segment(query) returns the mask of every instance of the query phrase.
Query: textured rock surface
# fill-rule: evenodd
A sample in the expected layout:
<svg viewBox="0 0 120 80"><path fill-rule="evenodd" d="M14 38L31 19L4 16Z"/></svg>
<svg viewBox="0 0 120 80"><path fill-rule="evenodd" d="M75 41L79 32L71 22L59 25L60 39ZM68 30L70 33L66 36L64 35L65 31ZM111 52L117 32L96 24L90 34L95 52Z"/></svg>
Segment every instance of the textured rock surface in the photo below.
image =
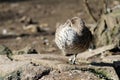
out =
<svg viewBox="0 0 120 80"><path fill-rule="evenodd" d="M51 69L44 66L40 66L33 63L26 65L22 68L21 79L22 80L37 80L44 76L49 74L50 70Z"/></svg>
<svg viewBox="0 0 120 80"><path fill-rule="evenodd" d="M67 58L63 56L58 55L42 54L25 54L23 55L13 55L13 61L9 60L6 56L2 55L1 57L0 68L0 79L3 80L3 79L6 80L98 80L102 79L104 80L108 79L119 80L117 75L113 67L109 65L105 65L104 63L98 63L90 65L91 64L86 64L82 63L78 65L72 65L68 64L66 60ZM112 62L111 65L113 65Z"/></svg>
<svg viewBox="0 0 120 80"><path fill-rule="evenodd" d="M37 65L28 61L8 61L10 60L6 58L8 57L2 56L3 57L1 61L2 61L0 64L0 80L37 80L43 76L49 74L49 73L51 69L47 67L40 65L42 66L38 65Z"/></svg>
<svg viewBox="0 0 120 80"><path fill-rule="evenodd" d="M93 63L91 67L89 64L82 63L84 64L81 63L80 65L72 65L68 64L64 56L56 55L44 54L46 55L42 54L27 54L23 55L15 55L14 58L15 59L22 61L26 60L27 62L27 60L32 62L37 65L42 65L50 68L51 69L52 69L49 74L50 75L45 76L40 79L45 80L43 79L48 80L49 80L50 77L50 80L59 80L64 79L62 80L66 79L67 80L72 79L70 80L74 79L93 80L91 79L96 80L102 79L103 78L102 77L107 79L112 79L119 80L117 75L116 74L116 73L112 66L108 65L110 64L107 65L103 63L98 63L94 64ZM77 70L78 73L75 73L74 75L74 70ZM69 77L70 75L69 74L73 75L70 77ZM101 77L97 77L99 76L103 76ZM88 76L89 77L85 77L85 76ZM112 62L111 65L113 65ZM27 67L29 68L28 70L31 68ZM81 77L82 76L84 76L84 77ZM82 75L80 76L78 75ZM57 77L58 76L60 77Z"/></svg>
<svg viewBox="0 0 120 80"><path fill-rule="evenodd" d="M93 74L89 72L83 72L79 70L72 70L70 71L60 72L56 72L52 71L49 75L45 76L38 80L98 80L100 79ZM85 76L86 76L86 77L85 78Z"/></svg>
<svg viewBox="0 0 120 80"><path fill-rule="evenodd" d="M120 61L120 55L115 55L113 56L108 56L102 59L103 62L107 62L112 63L116 61Z"/></svg>
<svg viewBox="0 0 120 80"><path fill-rule="evenodd" d="M28 62L24 61L25 62L21 62L11 61L12 62L8 62L0 65L0 79L10 80L11 77L13 79L14 78L16 79L20 76L16 74L20 74L18 73L20 72L23 65L28 64Z"/></svg>
<svg viewBox="0 0 120 80"><path fill-rule="evenodd" d="M120 13L119 15L120 11L119 9L115 11L114 11L111 13L104 15L103 14L101 18L98 23L98 24L94 29L93 33L94 33L95 40L95 44L97 48L98 47L114 43L119 44L120 44Z"/></svg>

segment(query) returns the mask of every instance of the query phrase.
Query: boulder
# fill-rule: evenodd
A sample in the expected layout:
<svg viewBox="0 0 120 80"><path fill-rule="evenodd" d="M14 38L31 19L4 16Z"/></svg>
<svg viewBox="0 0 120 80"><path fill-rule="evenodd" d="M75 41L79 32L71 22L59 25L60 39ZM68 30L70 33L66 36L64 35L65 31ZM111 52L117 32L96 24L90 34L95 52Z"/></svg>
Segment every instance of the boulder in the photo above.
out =
<svg viewBox="0 0 120 80"><path fill-rule="evenodd" d="M105 14L102 15L100 21L99 19L97 26L93 29L92 33L93 31L95 41L94 42L96 47L99 47L114 43L118 45L116 46L120 46L120 9L118 9L109 13Z"/></svg>

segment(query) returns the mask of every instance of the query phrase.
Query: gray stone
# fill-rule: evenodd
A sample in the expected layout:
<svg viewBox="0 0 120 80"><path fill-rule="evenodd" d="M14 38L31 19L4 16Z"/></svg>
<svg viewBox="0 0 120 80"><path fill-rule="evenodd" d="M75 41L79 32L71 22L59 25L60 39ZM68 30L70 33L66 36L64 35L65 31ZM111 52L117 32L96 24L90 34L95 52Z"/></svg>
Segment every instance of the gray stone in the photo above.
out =
<svg viewBox="0 0 120 80"><path fill-rule="evenodd" d="M71 71L57 72L54 71L49 74L50 75L45 76L38 80L98 80L100 79L93 74L89 72L83 72L79 70L71 70Z"/></svg>
<svg viewBox="0 0 120 80"><path fill-rule="evenodd" d="M108 63L114 63L116 61L120 61L120 55L113 55L111 56L107 56L102 59L103 62Z"/></svg>
<svg viewBox="0 0 120 80"><path fill-rule="evenodd" d="M47 67L43 66L35 65L37 64L31 63L33 64L25 65L22 69L21 80L37 80L46 75L48 75L51 69Z"/></svg>
<svg viewBox="0 0 120 80"><path fill-rule="evenodd" d="M13 61L9 60L6 56L1 56L2 59L0 63L0 80L37 80L45 75L49 74L49 73L51 69L51 68L46 67L41 65L37 65L36 63L32 63L32 62L26 60L20 61Z"/></svg>
<svg viewBox="0 0 120 80"><path fill-rule="evenodd" d="M9 80L9 78L13 78L14 76L14 79L17 75L16 74L21 71L22 66L29 63L29 62L24 61L24 62L17 61L19 62L15 61L10 61L12 62L1 64L0 67L0 78L5 80ZM17 78L18 78L18 77L17 76Z"/></svg>
<svg viewBox="0 0 120 80"><path fill-rule="evenodd" d="M2 64L9 63L12 61L5 55L0 55L0 66Z"/></svg>
<svg viewBox="0 0 120 80"><path fill-rule="evenodd" d="M54 80L55 79L55 80L64 80L64 79L69 80L70 79L70 80L73 79L74 80L74 79L81 79L82 80L83 79L83 80L89 80L88 78L85 77L85 78L81 78L79 76L76 76L74 74L70 74L73 75L75 77L71 78L69 77L69 74L70 72L68 72L72 70L84 71L80 73L81 74L81 76L85 76L86 74L83 73L86 72L87 74L92 74L87 77L91 78L92 76L90 76L94 74L94 75L97 75L94 77L94 79L90 79L90 80L94 80L95 79L95 80L100 80L95 78L97 76L97 78L99 77L99 78L102 78L102 77L107 79L119 80L117 75L114 69L112 66L110 66L109 65L107 66L106 65L104 66L104 64L103 63L99 63L99 65L96 66L96 65L94 65L92 66L92 65L90 65L90 63L85 64L85 63L79 64L78 65L71 65L67 63L66 59L69 59L63 56L60 56L60 55L55 55L55 54L51 55L50 54L25 54L25 55L14 55L14 59L22 61L21 60L24 61L25 60L27 61L27 60L30 61L38 65L41 65L41 66L46 66L46 67L49 67L50 69L57 70L58 72L61 72L61 73L57 73L56 72L54 74L45 75L45 76L39 78L40 80ZM28 71L27 73L26 72L24 72L24 76L26 74L29 73L29 75L33 76L32 78L33 79L33 78L36 78L34 77L35 75L32 74L32 73L29 73L29 70L31 70L32 69L33 70L33 68L36 68L38 70L38 72L35 72L33 71L33 73L36 73L36 74L38 73L38 74L41 74L38 69L40 67L38 66L38 68L37 68L37 66L31 67L30 69L29 66L26 66L25 70ZM30 78L31 79L31 77L27 75L26 76L28 76L28 78ZM57 76L60 76L60 77L57 77ZM103 66L101 67L102 64ZM67 76L66 78L65 76ZM88 73L88 72L90 72ZM66 74L66 73L68 73ZM30 65L31 66L31 65ZM43 69L44 70L44 69ZM40 70L41 71L41 70ZM50 72L51 73L51 72ZM65 74L64 73L65 73ZM40 75L39 75L40 76ZM27 77L26 77L27 78ZM41 78L41 79L40 78Z"/></svg>
<svg viewBox="0 0 120 80"><path fill-rule="evenodd" d="M101 19L99 21L97 26L95 27L93 33L94 31L94 35L95 43L96 47L104 46L107 45L115 43L115 44L119 44L118 46L120 46L120 36L119 31L120 33L120 10L119 9L115 11L107 14L102 15Z"/></svg>
<svg viewBox="0 0 120 80"><path fill-rule="evenodd" d="M85 60L86 60L94 56L102 53L106 51L108 51L114 48L115 48L116 45L115 44L112 44L105 46L95 49L91 51L87 51L79 54L77 56L78 61Z"/></svg>

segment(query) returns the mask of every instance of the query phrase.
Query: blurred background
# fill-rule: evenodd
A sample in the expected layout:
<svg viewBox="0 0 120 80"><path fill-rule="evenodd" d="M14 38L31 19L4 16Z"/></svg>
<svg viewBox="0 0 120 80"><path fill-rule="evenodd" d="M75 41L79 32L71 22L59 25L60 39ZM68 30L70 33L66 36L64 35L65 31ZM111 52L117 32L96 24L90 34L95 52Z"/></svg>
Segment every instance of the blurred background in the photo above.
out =
<svg viewBox="0 0 120 80"><path fill-rule="evenodd" d="M104 12L104 6L105 8L104 0L88 0L88 2L86 3L87 0L0 0L0 44L3 44L7 46L12 50L18 50L23 48L27 46L31 46L35 48L39 53L54 53L58 52L59 54L59 51L56 46L54 42L54 34L56 29L56 25L58 24L65 23L66 20L76 16L80 17L89 25L93 25L99 20L101 16ZM118 0L108 0L107 5L108 8L112 8L115 6L120 4L120 1Z"/></svg>

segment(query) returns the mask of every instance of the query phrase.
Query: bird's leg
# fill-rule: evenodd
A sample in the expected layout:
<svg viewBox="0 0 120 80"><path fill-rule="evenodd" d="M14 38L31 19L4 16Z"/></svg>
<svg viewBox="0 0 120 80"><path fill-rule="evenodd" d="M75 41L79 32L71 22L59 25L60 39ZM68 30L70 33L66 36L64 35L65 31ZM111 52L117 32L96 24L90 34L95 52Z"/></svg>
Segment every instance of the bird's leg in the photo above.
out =
<svg viewBox="0 0 120 80"><path fill-rule="evenodd" d="M74 54L73 56L69 58L69 63L72 64L76 64L76 58L77 54Z"/></svg>

